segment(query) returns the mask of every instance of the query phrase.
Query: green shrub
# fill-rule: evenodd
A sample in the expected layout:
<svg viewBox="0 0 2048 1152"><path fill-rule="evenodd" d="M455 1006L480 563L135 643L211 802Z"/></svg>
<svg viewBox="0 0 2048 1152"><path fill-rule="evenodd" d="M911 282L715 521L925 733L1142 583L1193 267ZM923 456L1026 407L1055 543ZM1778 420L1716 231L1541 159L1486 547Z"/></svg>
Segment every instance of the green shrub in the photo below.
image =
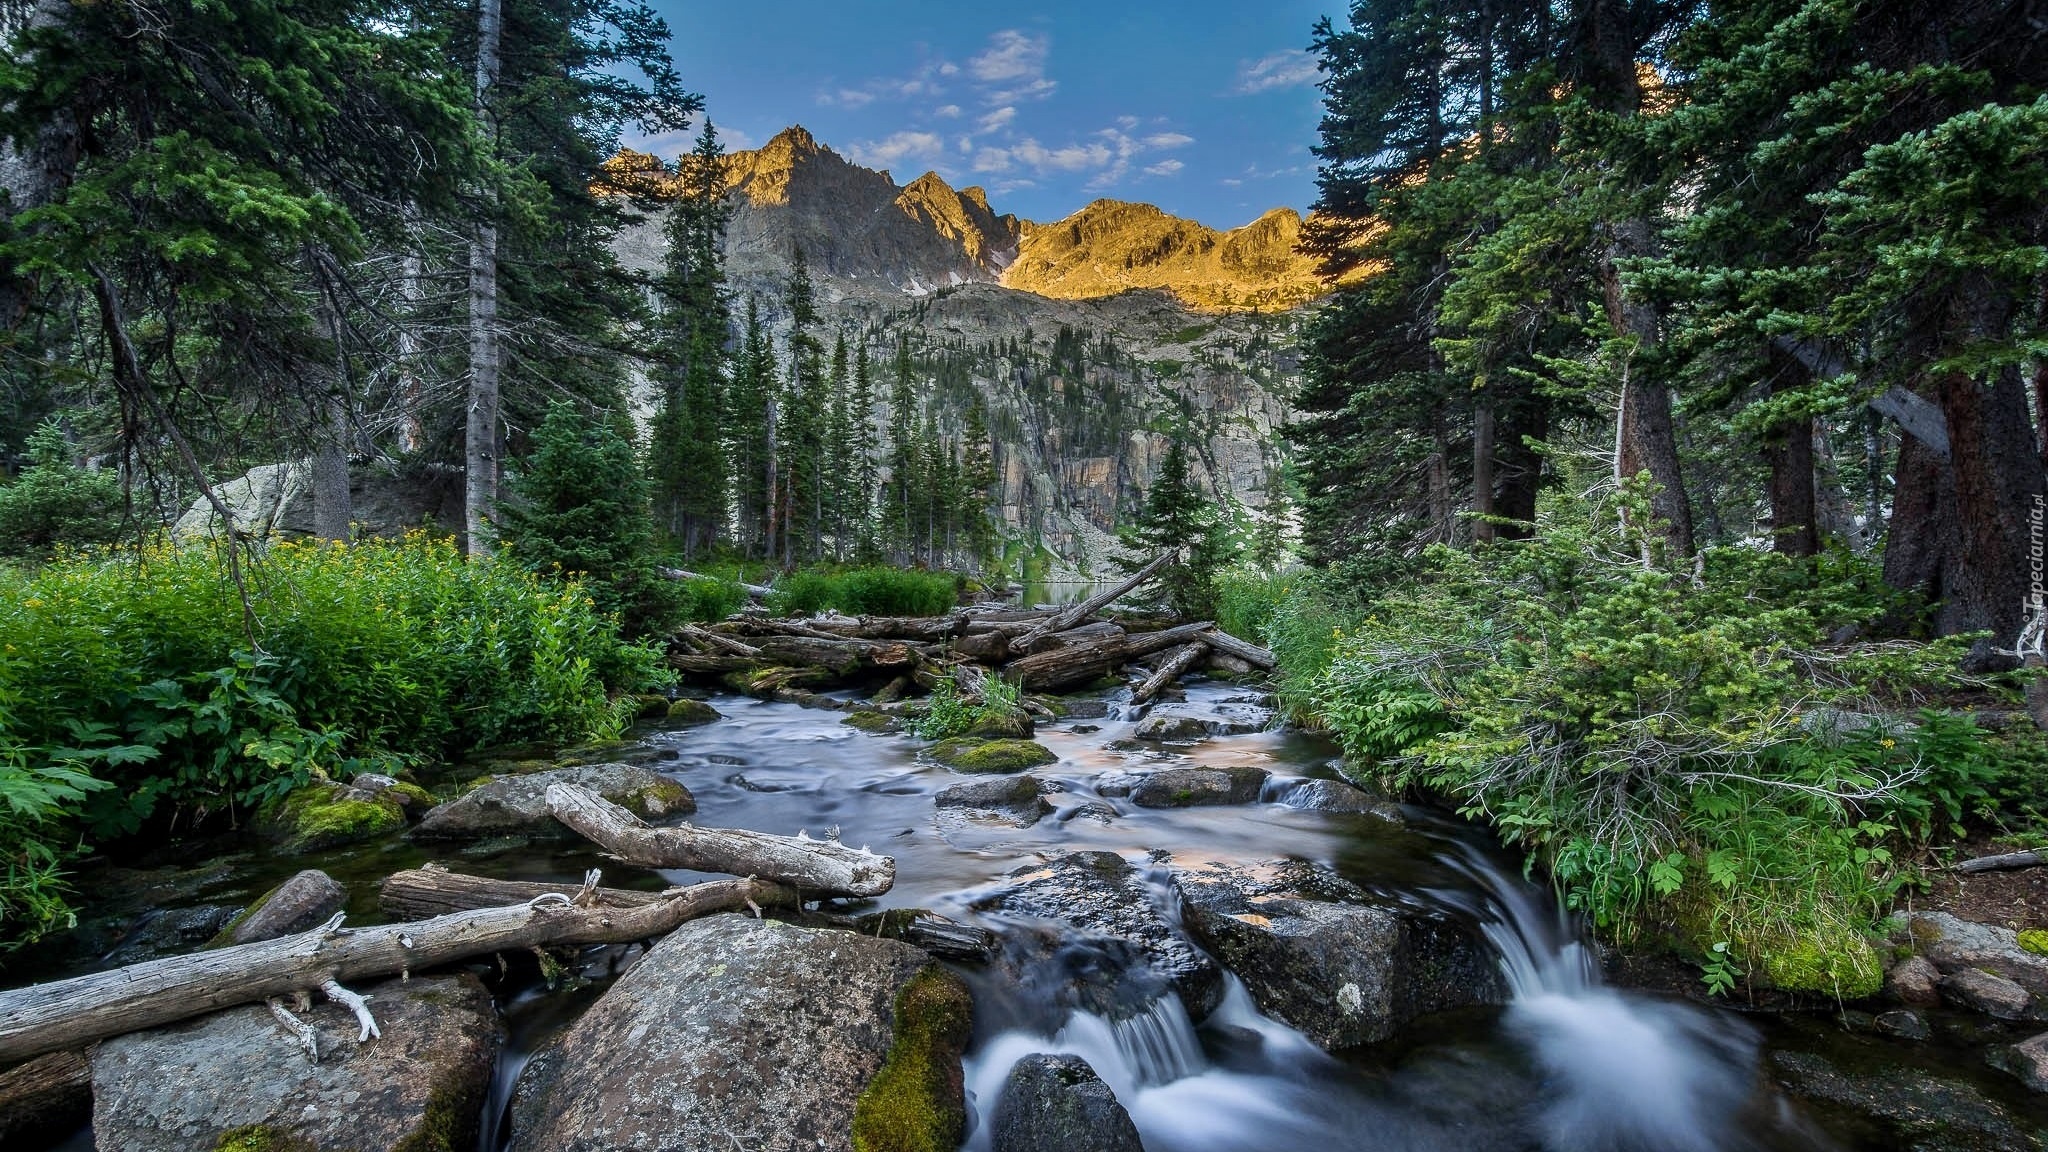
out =
<svg viewBox="0 0 2048 1152"><path fill-rule="evenodd" d="M681 620L697 622L714 622L724 620L745 606L748 599L746 592L734 581L705 577L680 582L676 615Z"/></svg>
<svg viewBox="0 0 2048 1152"><path fill-rule="evenodd" d="M1895 607L1869 563L1838 555L1811 564L1747 549L1712 549L1694 561L1661 561L1648 537L1622 534L1612 507L1552 517L1536 539L1465 552L1433 548L1418 561L1411 584L1384 593L1353 624L1311 595L1290 597L1268 624L1298 701L1334 731L1352 757L1379 761L1389 784L1440 793L1536 856L1570 905L1612 935L1628 938L1650 923L1675 927L1697 953L1726 940L1734 959L1783 981L1810 976L1809 989L1862 990L1868 983L1861 933L1899 884L1893 849L1980 815L1991 805L1999 771L1982 735L1967 720L1914 709L1923 692L1953 687L1966 641L1828 646L1826 638L1843 624L1870 620ZM1647 502L1633 490L1623 499L1634 524L1648 524Z"/></svg>
<svg viewBox="0 0 2048 1152"><path fill-rule="evenodd" d="M50 922L49 915L13 907L23 893L44 892L67 843L130 833L166 805L193 815L258 807L321 775L344 778L366 768L392 770L497 743L610 738L623 728L636 702L610 692L660 686L666 679L655 651L619 642L613 621L598 612L579 584L546 582L508 563L464 560L451 544L417 537L401 542L277 543L243 566L252 593L248 619L217 546L112 551L64 557L31 573L0 571L0 798L9 814L0 834L9 874L0 938L22 938Z"/></svg>
<svg viewBox="0 0 2048 1152"><path fill-rule="evenodd" d="M833 610L852 615L929 616L947 613L957 605L959 585L954 575L884 567L864 567L835 572L806 570L788 574L778 581L768 601L769 610L780 615L804 615Z"/></svg>
<svg viewBox="0 0 2048 1152"><path fill-rule="evenodd" d="M1215 618L1222 630L1243 640L1264 646L1270 646L1272 625L1283 604L1300 589L1304 582L1304 572L1297 570L1274 573L1264 573L1238 568L1219 574L1214 582Z"/></svg>
<svg viewBox="0 0 2048 1152"><path fill-rule="evenodd" d="M71 450L56 422L42 424L28 439L27 450L31 463L12 484L0 484L0 555L45 560L59 547L108 543L118 538L124 518L125 501L119 480L112 471L90 472L73 465Z"/></svg>
<svg viewBox="0 0 2048 1152"><path fill-rule="evenodd" d="M912 726L913 733L922 739L941 740L967 733L985 720L1006 719L1019 708L1019 690L1007 682L991 677L984 681L981 700L978 704L961 694L954 676L949 673L937 681L929 698L929 711Z"/></svg>

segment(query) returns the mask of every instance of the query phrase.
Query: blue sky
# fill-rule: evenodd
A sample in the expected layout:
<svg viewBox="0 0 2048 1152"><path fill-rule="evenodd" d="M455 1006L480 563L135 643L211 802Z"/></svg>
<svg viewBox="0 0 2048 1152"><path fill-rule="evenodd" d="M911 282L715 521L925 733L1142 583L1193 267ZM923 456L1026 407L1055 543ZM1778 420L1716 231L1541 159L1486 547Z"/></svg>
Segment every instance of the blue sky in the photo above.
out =
<svg viewBox="0 0 2048 1152"><path fill-rule="evenodd" d="M1146 201L1217 227L1235 227L1276 206L1306 209L1314 195L1312 155L1319 112L1313 60L1305 51L1315 19L1327 12L1340 17L1346 5L1324 0L1051 3L1020 7L893 0L767 0L713 5L651 0L675 29L674 56L686 86L705 95L709 114L734 149L757 146L789 123L802 123L821 141L857 162L889 169L901 184L933 168L957 187L984 185L995 208L1040 221L1056 220L1098 197ZM629 142L671 156L687 142L643 139Z"/></svg>

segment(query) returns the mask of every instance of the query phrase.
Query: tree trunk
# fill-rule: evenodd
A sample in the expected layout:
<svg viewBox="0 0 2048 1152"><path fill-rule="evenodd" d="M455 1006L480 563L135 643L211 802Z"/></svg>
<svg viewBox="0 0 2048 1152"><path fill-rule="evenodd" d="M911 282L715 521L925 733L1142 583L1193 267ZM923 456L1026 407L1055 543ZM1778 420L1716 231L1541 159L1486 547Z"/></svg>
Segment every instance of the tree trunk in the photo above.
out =
<svg viewBox="0 0 2048 1152"><path fill-rule="evenodd" d="M1124 581L1060 612L1014 640L1011 646L1016 651L1029 651L1033 643L1042 636L1066 630L1138 587L1147 580L1175 555L1171 550L1161 553Z"/></svg>
<svg viewBox="0 0 2048 1152"><path fill-rule="evenodd" d="M1496 526L1492 522L1496 507L1495 494L1496 423L1494 406L1490 400L1481 400L1474 413L1473 460L1473 538L1476 543L1491 543L1497 536Z"/></svg>
<svg viewBox="0 0 2048 1152"><path fill-rule="evenodd" d="M60 1051L48 1053L0 1073L0 1143L12 1148L51 1145L76 1131L91 1119L92 1103L90 1065L83 1051Z"/></svg>
<svg viewBox="0 0 2048 1152"><path fill-rule="evenodd" d="M425 449L423 364L421 342L417 331L418 316L423 300L422 276L423 270L422 258L418 251L407 251L401 265L399 291L401 305L396 334L396 354L399 377L398 394L400 411L398 440L401 452L408 455L418 454Z"/></svg>
<svg viewBox="0 0 2048 1152"><path fill-rule="evenodd" d="M1040 691L1093 680L1112 673L1126 663L1149 653L1200 639L1214 627L1213 622L1203 621L1154 632L1122 636L1106 636L1094 642L1075 644L1015 659L1003 667L1003 676L1027 691Z"/></svg>
<svg viewBox="0 0 2048 1152"><path fill-rule="evenodd" d="M64 192L72 181L82 148L77 115L70 109L60 109L29 139L0 142L0 234L5 236L15 214L49 204ZM8 55L33 76L37 61L24 59L20 43L23 36L55 29L68 22L74 0L37 0L20 20L5 29ZM33 303L35 283L9 262L0 261L0 333L18 328Z"/></svg>
<svg viewBox="0 0 2048 1152"><path fill-rule="evenodd" d="M352 407L340 313L320 260L311 260L317 298L314 317L322 338L331 348L333 371L319 400L315 423L315 447L311 468L314 510L314 535L320 539L345 543L349 540L352 516L348 459L352 421Z"/></svg>
<svg viewBox="0 0 2048 1152"><path fill-rule="evenodd" d="M379 908L385 917L395 920L424 920L451 913L527 903L549 892L575 898L585 890L577 884L551 884L496 879L457 873L433 866L398 872L386 879L379 890ZM746 908L748 899L758 906L792 906L797 893L761 882L718 882L703 886L726 892L727 910ZM590 890L590 907L631 909L660 904L674 893L597 888ZM720 910L706 903L699 914Z"/></svg>
<svg viewBox="0 0 2048 1152"><path fill-rule="evenodd" d="M1622 404L1619 415L1617 471L1623 480L1647 471L1658 489L1652 500L1652 514L1663 523L1667 546L1677 555L1690 556L1694 549L1694 526L1680 464L1669 389L1663 382L1635 375L1625 361ZM1629 296L1621 274L1621 261L1653 254L1654 246L1649 221L1638 218L1614 223L1600 262L1600 273L1608 318L1617 335L1634 338L1639 349L1653 348L1659 340L1658 318L1652 305Z"/></svg>
<svg viewBox="0 0 2048 1152"><path fill-rule="evenodd" d="M1933 623L1937 633L1957 630L1947 618L1953 606L1945 602L1955 581L1954 570L1961 549L1954 515L1955 499L1952 471L1925 442L1907 435L1900 438L1889 519L1883 546L1883 576L1887 585L1942 606ZM1892 632L1913 632L1915 621L1891 620L1884 626Z"/></svg>
<svg viewBox="0 0 2048 1152"><path fill-rule="evenodd" d="M1814 421L1808 415L1775 424L1765 434L1764 453L1769 469L1772 544L1774 551L1796 557L1810 557L1818 553L1814 459L1813 452ZM1773 368L1770 390L1774 397L1796 391L1792 378L1802 370L1793 358L1774 351L1769 358Z"/></svg>
<svg viewBox="0 0 2048 1152"><path fill-rule="evenodd" d="M810 898L830 896L879 896L892 888L896 868L892 858L826 840L812 840L804 835L792 838L736 829L699 828L688 824L652 828L625 809L575 785L553 784L547 790L547 799L554 817L619 858L650 868L682 868L755 877L793 886Z"/></svg>
<svg viewBox="0 0 2048 1152"><path fill-rule="evenodd" d="M738 895L777 893L776 886L749 878L696 885L657 903L631 908L576 906L565 900L459 912L429 920L353 929L326 926L272 940L164 958L69 979L0 992L0 1063L7 1063L243 1004L322 988L326 984L418 971L474 956L560 945L628 943L663 935L693 917L734 907Z"/></svg>
<svg viewBox="0 0 2048 1152"><path fill-rule="evenodd" d="M1204 633L1201 639L1210 647L1220 652L1246 662L1269 672L1277 667L1276 658L1270 650L1250 643L1218 629Z"/></svg>
<svg viewBox="0 0 2048 1152"><path fill-rule="evenodd" d="M477 222L469 250L469 379L466 427L465 546L469 556L487 553L491 534L489 519L499 493L500 356L498 325L498 238L495 217L497 199L493 187L486 192L482 218ZM489 101L499 75L502 32L502 0L478 0L478 50L476 66L475 105L488 149L494 153L497 135Z"/></svg>
<svg viewBox="0 0 2048 1152"><path fill-rule="evenodd" d="M1175 648L1153 673L1132 692L1131 704L1143 704L1179 678L1209 651L1207 644L1198 641Z"/></svg>

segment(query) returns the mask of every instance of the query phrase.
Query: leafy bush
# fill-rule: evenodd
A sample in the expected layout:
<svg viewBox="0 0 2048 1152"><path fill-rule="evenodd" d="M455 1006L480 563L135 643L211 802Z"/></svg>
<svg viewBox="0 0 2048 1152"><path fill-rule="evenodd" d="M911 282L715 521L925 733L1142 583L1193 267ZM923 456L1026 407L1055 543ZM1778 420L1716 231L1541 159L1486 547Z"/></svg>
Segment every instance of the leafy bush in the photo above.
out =
<svg viewBox="0 0 2048 1152"><path fill-rule="evenodd" d="M75 466L63 434L55 422L45 422L28 438L27 449L31 464L12 484L0 485L0 555L44 560L60 546L84 546L114 541L121 530L125 502L118 478L111 472L90 472Z"/></svg>
<svg viewBox="0 0 2048 1152"><path fill-rule="evenodd" d="M682 620L698 622L713 622L723 620L741 609L747 602L747 595L737 582L708 577L702 577L681 582L676 607L677 616Z"/></svg>
<svg viewBox="0 0 2048 1152"><path fill-rule="evenodd" d="M21 911L80 831L96 839L132 832L167 805L194 815L258 806L311 779L432 761L488 744L530 740L578 741L615 735L628 718L607 691L653 687L665 680L655 652L623 643L578 584L545 582L507 563L464 560L450 544L417 537L401 542L275 544L245 569L252 593L249 618L214 547L105 552L64 557L31 573L0 572L0 842L8 870L0 938L25 936L50 921L47 912Z"/></svg>
<svg viewBox="0 0 2048 1152"><path fill-rule="evenodd" d="M783 615L802 615L832 610L855 615L918 616L942 615L957 605L959 584L952 574L883 567L864 567L835 572L807 570L789 574L777 582L767 604L771 611Z"/></svg>
<svg viewBox="0 0 2048 1152"><path fill-rule="evenodd" d="M1957 823L1989 803L1997 772L1982 736L1969 722L1915 709L1923 691L1952 687L1965 642L1828 645L1826 638L1843 624L1873 619L1894 605L1871 566L1841 555L1813 564L1745 549L1709 550L1697 562L1662 562L1650 537L1617 531L1612 508L1575 519L1553 517L1537 538L1464 553L1438 547L1426 554L1413 584L1382 596L1359 623L1330 625L1327 645L1305 625L1317 612L1301 605L1276 614L1282 658L1307 679L1308 706L1361 762L1375 763L1390 783L1441 793L1533 853L1571 905L1608 932L1627 938L1652 925L1673 928L1713 964L1730 957L1797 987L1848 994L1867 992L1873 958L1861 933L1898 884L1891 846ZM1637 525L1649 522L1647 502L1633 489L1622 500Z"/></svg>
<svg viewBox="0 0 2048 1152"><path fill-rule="evenodd" d="M941 740L969 732L984 720L999 720L1009 717L1019 706L1019 688L992 676L984 681L980 703L961 694L954 676L950 673L936 681L929 700L929 712L912 725L912 732L922 739Z"/></svg>
<svg viewBox="0 0 2048 1152"><path fill-rule="evenodd" d="M1271 643L1271 627L1282 606L1303 585L1305 574L1299 570L1269 573L1243 569L1234 569L1219 574L1214 581L1213 597L1216 611L1215 619L1222 630L1243 640L1264 646Z"/></svg>

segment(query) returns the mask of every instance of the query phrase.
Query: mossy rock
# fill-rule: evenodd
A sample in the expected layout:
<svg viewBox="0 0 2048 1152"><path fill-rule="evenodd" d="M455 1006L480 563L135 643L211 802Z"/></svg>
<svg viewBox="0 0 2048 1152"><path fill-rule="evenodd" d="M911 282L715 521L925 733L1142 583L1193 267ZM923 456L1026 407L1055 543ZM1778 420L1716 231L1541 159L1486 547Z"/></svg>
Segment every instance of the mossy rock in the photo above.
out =
<svg viewBox="0 0 2048 1152"><path fill-rule="evenodd" d="M2024 929L2017 933L2017 944L2022 950L2039 955L2048 956L2048 930L2036 929Z"/></svg>
<svg viewBox="0 0 2048 1152"><path fill-rule="evenodd" d="M1020 707L1006 712L985 711L979 714L967 733L968 736L990 739L1011 740L1029 740L1035 733L1035 726L1031 715Z"/></svg>
<svg viewBox="0 0 2048 1152"><path fill-rule="evenodd" d="M723 718L722 714L708 704L698 700L683 698L669 704L666 713L668 724L676 726L691 726L711 723Z"/></svg>
<svg viewBox="0 0 2048 1152"><path fill-rule="evenodd" d="M213 1152L318 1152L311 1142L268 1125L257 1124L244 1126L222 1133L214 1147Z"/></svg>
<svg viewBox="0 0 2048 1152"><path fill-rule="evenodd" d="M846 725L868 733L887 733L897 731L900 726L896 718L883 713L870 710L862 710L850 714L840 722Z"/></svg>
<svg viewBox="0 0 2048 1152"><path fill-rule="evenodd" d="M405 828L407 820L403 804L388 789L372 794L328 782L320 782L300 788L258 813L258 828L268 837L279 842L284 853L300 853L360 842Z"/></svg>
<svg viewBox="0 0 2048 1152"><path fill-rule="evenodd" d="M1844 933L1823 938L1809 934L1763 949L1760 959L1762 973L1772 986L1785 991L1817 993L1843 1000L1861 1000L1876 995L1883 986L1884 968L1882 958L1872 943L1858 935Z"/></svg>
<svg viewBox="0 0 2048 1152"><path fill-rule="evenodd" d="M894 1039L885 1061L856 1102L851 1132L855 1152L949 1152L959 1146L965 1132L965 1111L960 1058L971 1033L972 1002L962 981L936 964L919 972L897 995L894 1008Z"/></svg>
<svg viewBox="0 0 2048 1152"><path fill-rule="evenodd" d="M956 737L941 741L930 749L933 758L958 771L974 773L1011 773L1054 763L1059 759L1049 748L1032 741L1012 739L982 740L966 737Z"/></svg>
<svg viewBox="0 0 2048 1152"><path fill-rule="evenodd" d="M666 697L655 694L642 694L634 697L635 709L634 715L637 720L658 720L670 714L671 703Z"/></svg>

